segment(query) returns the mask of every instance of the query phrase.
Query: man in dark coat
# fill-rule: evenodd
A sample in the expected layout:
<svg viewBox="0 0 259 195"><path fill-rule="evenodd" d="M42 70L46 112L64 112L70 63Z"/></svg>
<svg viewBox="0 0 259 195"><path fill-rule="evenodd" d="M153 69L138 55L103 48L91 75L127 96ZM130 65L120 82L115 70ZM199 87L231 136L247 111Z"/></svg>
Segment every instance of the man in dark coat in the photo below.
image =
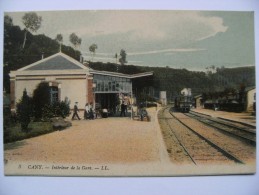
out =
<svg viewBox="0 0 259 195"><path fill-rule="evenodd" d="M124 115L125 118L125 108L124 101L121 105L121 111L120 116Z"/></svg>
<svg viewBox="0 0 259 195"><path fill-rule="evenodd" d="M79 110L77 105L78 103L79 102L75 102L73 113L72 119L73 121L75 116L79 119L77 120L81 120L79 116L78 115Z"/></svg>

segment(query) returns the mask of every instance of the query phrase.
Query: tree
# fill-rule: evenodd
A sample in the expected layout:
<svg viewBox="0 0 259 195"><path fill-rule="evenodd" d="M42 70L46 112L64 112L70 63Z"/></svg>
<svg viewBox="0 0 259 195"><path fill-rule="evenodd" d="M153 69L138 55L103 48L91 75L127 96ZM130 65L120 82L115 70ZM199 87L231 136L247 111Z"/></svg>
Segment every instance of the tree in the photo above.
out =
<svg viewBox="0 0 259 195"><path fill-rule="evenodd" d="M116 52L114 58L116 59L116 63L117 65L118 55L118 54Z"/></svg>
<svg viewBox="0 0 259 195"><path fill-rule="evenodd" d="M119 72L119 68L118 64L117 60L118 62L118 54L116 52L114 58L116 59L116 63L117 67L116 66L116 71Z"/></svg>
<svg viewBox="0 0 259 195"><path fill-rule="evenodd" d="M92 44L89 48L89 50L92 55L92 60L93 60L95 53L96 49L98 48L97 44Z"/></svg>
<svg viewBox="0 0 259 195"><path fill-rule="evenodd" d="M119 63L120 61L121 65L125 65L123 64L127 63L126 58L127 55L125 50L123 49L121 49L120 54L121 58L120 56Z"/></svg>
<svg viewBox="0 0 259 195"><path fill-rule="evenodd" d="M73 45L75 49L79 48L81 44L82 40L82 39L78 37L75 33L74 33L70 34L70 35L69 39L70 37L70 41Z"/></svg>
<svg viewBox="0 0 259 195"><path fill-rule="evenodd" d="M25 46L27 33L30 31L34 32L38 32L36 31L41 27L42 17L38 16L35 12L30 12L28 13L24 13L26 14L22 17L22 21L25 27L24 41L23 42L22 48L26 47Z"/></svg>
<svg viewBox="0 0 259 195"><path fill-rule="evenodd" d="M4 17L4 25L7 26L13 26L13 20L10 16L6 15Z"/></svg>
<svg viewBox="0 0 259 195"><path fill-rule="evenodd" d="M8 58L6 57L10 55L10 50L14 48L12 48L12 43L10 39L11 38L10 36L11 32L10 32L13 26L13 21L11 17L7 15L5 15L4 18L4 64L2 65L7 66L8 64L8 60L5 60Z"/></svg>
<svg viewBox="0 0 259 195"><path fill-rule="evenodd" d="M34 114L36 120L38 120L42 118L43 114L43 109L45 105L49 105L51 104L50 99L50 91L49 84L47 82L43 82L39 84L38 84L37 88L34 90L33 95Z"/></svg>
<svg viewBox="0 0 259 195"><path fill-rule="evenodd" d="M63 38L62 34L57 34L56 39L55 39L60 45L60 53L61 51L61 47L63 42Z"/></svg>
<svg viewBox="0 0 259 195"><path fill-rule="evenodd" d="M32 114L32 104L31 99L27 94L26 88L25 90L24 88L22 99L20 101L17 105L17 112L19 120L20 120L21 126L22 131L28 132L28 126L30 122L30 118Z"/></svg>

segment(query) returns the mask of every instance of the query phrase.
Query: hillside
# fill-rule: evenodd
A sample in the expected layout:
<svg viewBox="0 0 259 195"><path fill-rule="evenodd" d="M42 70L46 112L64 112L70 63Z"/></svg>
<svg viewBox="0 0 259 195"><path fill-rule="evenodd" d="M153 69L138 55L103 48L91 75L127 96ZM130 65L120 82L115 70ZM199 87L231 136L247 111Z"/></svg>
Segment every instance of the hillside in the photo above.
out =
<svg viewBox="0 0 259 195"><path fill-rule="evenodd" d="M255 67L227 68L217 68L214 73L210 72L204 73L206 72L191 71L184 69L175 69L168 67L147 67L131 65L119 65L111 63L89 62L89 66L94 69L132 74L149 71L153 71L154 76L149 78L139 79L134 81L134 93L140 95L147 94L152 97L158 97L160 91L167 91L168 100L173 100L174 97L179 94L180 90L186 87L192 89L193 95L218 91L222 91L229 87L237 90L241 87L255 86ZM45 58L56 53L59 52L59 46L58 42L44 35L33 35L30 33L27 34L27 41L24 49L22 49L22 45L24 37L24 31L19 26L15 26L10 23L5 22L4 31L4 88L8 94L10 90L9 75L8 75L11 70L16 70L41 59L43 54ZM62 52L72 57L78 61L80 57L80 52L75 50L69 46L62 45Z"/></svg>
<svg viewBox="0 0 259 195"><path fill-rule="evenodd" d="M16 70L30 64L35 62L41 59L43 54L45 58L59 52L60 47L58 42L42 34L38 35L33 35L28 31L27 36L26 44L24 49L22 49L22 46L24 38L24 31L19 26L15 26L10 23L5 22L4 25L4 64L3 62L4 68L4 88L8 94L10 90L9 77L8 75L11 70ZM77 60L81 59L80 58L80 51L75 51L72 47L68 46L62 45L62 52L68 55Z"/></svg>
<svg viewBox="0 0 259 195"><path fill-rule="evenodd" d="M223 91L227 88L233 88L238 90L242 86L246 87L255 85L255 67L226 68L220 68L214 73L209 73L194 71L189 71L185 69L175 69L167 67L148 67L129 65L125 65L123 66L111 63L89 62L89 66L94 69L98 70L113 71L117 71L121 73L130 74L149 71L155 72L153 78L145 78L141 81L136 82L136 85L140 86L141 90L150 93L150 87L152 85L151 92L153 89L153 93L157 98L160 91L167 91L167 95L169 99L173 100L173 98L179 94L180 90L186 87L192 89L193 95L218 91Z"/></svg>

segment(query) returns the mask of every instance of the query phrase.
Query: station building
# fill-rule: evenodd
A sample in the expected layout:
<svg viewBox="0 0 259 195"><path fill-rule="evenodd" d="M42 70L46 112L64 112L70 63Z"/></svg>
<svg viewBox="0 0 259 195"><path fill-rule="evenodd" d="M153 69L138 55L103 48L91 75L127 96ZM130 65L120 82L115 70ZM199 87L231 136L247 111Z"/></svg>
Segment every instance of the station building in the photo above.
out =
<svg viewBox="0 0 259 195"><path fill-rule="evenodd" d="M73 107L74 102L78 102L79 109L84 109L86 103L91 103L100 105L103 108L111 108L113 109L119 96L125 96L129 98L133 98L132 85L133 80L142 77L152 76L154 72L148 72L131 75L113 72L102 71L94 70L70 57L60 52L29 65L15 71L10 71L10 93L11 109L15 109L17 103L22 97L24 89L26 89L28 95L32 96L34 91L40 82L47 82L49 85L50 101L59 101L64 100L67 98L71 103L70 107Z"/></svg>
<svg viewBox="0 0 259 195"><path fill-rule="evenodd" d="M252 87L246 87L245 90L246 95L245 98L245 107L246 111L255 111L254 108L255 110L256 96L256 87L254 86L250 86Z"/></svg>

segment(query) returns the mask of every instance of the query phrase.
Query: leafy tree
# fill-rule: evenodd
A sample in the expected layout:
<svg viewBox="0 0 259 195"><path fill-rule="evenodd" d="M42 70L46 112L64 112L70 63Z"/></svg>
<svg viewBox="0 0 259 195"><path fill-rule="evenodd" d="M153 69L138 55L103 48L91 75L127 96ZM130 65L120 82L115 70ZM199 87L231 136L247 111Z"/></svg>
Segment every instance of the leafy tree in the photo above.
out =
<svg viewBox="0 0 259 195"><path fill-rule="evenodd" d="M116 52L114 58L116 59L116 63L117 65L118 55L118 54Z"/></svg>
<svg viewBox="0 0 259 195"><path fill-rule="evenodd" d="M28 12L30 13L25 13L25 14L22 19L22 21L25 27L24 39L22 47L23 49L25 46L28 31L37 32L37 30L41 27L42 17L38 16L35 12Z"/></svg>
<svg viewBox="0 0 259 195"><path fill-rule="evenodd" d="M92 61L95 55L95 52L98 47L97 44L92 44L89 48L89 50L92 55Z"/></svg>
<svg viewBox="0 0 259 195"><path fill-rule="evenodd" d="M30 122L30 118L32 114L32 103L31 99L27 94L27 93L26 89L24 89L22 98L18 104L17 105L17 112L19 120L21 124L21 127L22 131L28 132L28 126Z"/></svg>
<svg viewBox="0 0 259 195"><path fill-rule="evenodd" d="M29 32L27 33L26 40L26 49L21 50L21 44L24 40L24 31L18 26L12 25L12 18L5 14L4 33L4 50L3 48L4 54L3 59L4 63L3 72L3 81L4 87L7 93L11 92L10 91L10 79L9 75L10 71L18 69L35 62L41 59L43 51L46 58L47 57L56 53L60 50L60 45L57 41L50 38L42 34L37 35L33 35ZM67 55L79 61L81 52L75 50L70 46L62 45L62 52Z"/></svg>
<svg viewBox="0 0 259 195"><path fill-rule="evenodd" d="M5 15L4 18L4 25L9 26L13 26L13 20L9 15Z"/></svg>
<svg viewBox="0 0 259 195"><path fill-rule="evenodd" d="M35 90L34 89L33 96L34 114L36 120L38 120L42 118L43 114L43 109L45 105L50 105L50 91L49 84L46 82L41 82L43 83L39 83Z"/></svg>
<svg viewBox="0 0 259 195"><path fill-rule="evenodd" d="M70 38L69 36L70 41L74 47L76 49L80 47L82 40L82 39L78 37L75 33L70 34Z"/></svg>
<svg viewBox="0 0 259 195"><path fill-rule="evenodd" d="M33 94L33 98L34 112L35 120L46 119L52 118L53 117L60 116L64 118L68 116L70 113L70 102L67 97L64 101L51 102L50 99L50 88L48 83L47 82L43 82L39 84L38 84L37 88L34 90Z"/></svg>
<svg viewBox="0 0 259 195"><path fill-rule="evenodd" d="M12 34L11 29L13 29L13 20L9 15L5 15L4 18L4 64L2 65L7 66L9 62L7 61L8 57L6 56L10 55L10 52L14 49L13 47L13 43L11 39L12 39Z"/></svg>
<svg viewBox="0 0 259 195"><path fill-rule="evenodd" d="M62 34L57 34L56 39L55 39L60 45L60 52L61 50L62 45L63 41L63 37Z"/></svg>
<svg viewBox="0 0 259 195"><path fill-rule="evenodd" d="M123 49L122 48L120 52L120 56L119 63L120 61L121 65L125 65L123 64L127 63L126 58L127 55L125 50Z"/></svg>

